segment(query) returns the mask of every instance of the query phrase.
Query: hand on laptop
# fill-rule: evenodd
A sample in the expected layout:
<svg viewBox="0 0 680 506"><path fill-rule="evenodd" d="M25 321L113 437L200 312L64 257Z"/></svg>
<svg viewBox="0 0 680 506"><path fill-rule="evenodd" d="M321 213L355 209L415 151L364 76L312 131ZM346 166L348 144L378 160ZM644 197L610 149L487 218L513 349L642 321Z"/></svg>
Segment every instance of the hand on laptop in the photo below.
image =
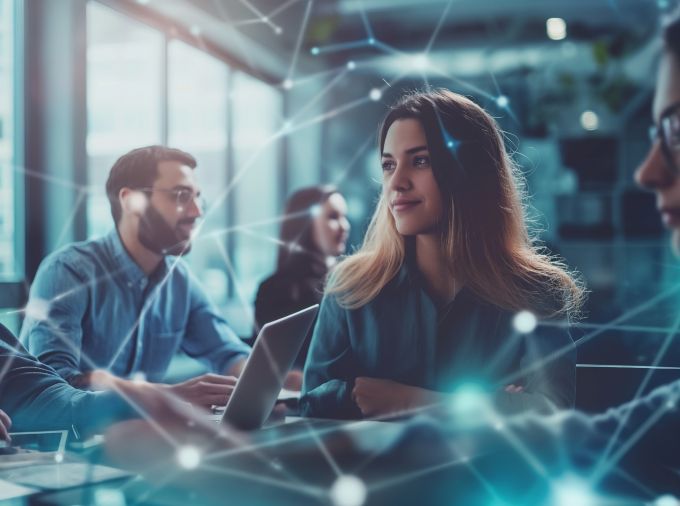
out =
<svg viewBox="0 0 680 506"><path fill-rule="evenodd" d="M284 388L288 390L295 391L299 391L302 389L303 375L302 371L297 369L293 369L287 374L283 384Z"/></svg>
<svg viewBox="0 0 680 506"><path fill-rule="evenodd" d="M187 402L198 405L208 407L214 405L221 406L225 405L232 393L237 381L237 377L208 373L175 385L164 385L168 392Z"/></svg>
<svg viewBox="0 0 680 506"><path fill-rule="evenodd" d="M11 419L4 411L0 410L0 441L12 442L9 434L9 430L11 426Z"/></svg>

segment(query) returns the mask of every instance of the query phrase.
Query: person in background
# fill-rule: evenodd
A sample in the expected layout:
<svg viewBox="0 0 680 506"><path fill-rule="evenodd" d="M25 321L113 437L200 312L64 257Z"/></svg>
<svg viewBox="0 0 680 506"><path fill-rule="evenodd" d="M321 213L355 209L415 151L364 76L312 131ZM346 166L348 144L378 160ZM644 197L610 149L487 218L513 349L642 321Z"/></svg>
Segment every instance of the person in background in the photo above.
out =
<svg viewBox="0 0 680 506"><path fill-rule="evenodd" d="M341 193L333 186L326 185L302 188L288 198L284 213L284 219L281 229L276 271L259 285L255 303L256 334L264 324L321 302L326 276L340 255L344 254L350 226L347 216L347 204ZM302 369L306 360L309 343L309 338L304 344L295 363L296 368Z"/></svg>
<svg viewBox="0 0 680 506"><path fill-rule="evenodd" d="M104 237L70 245L48 256L41 264L32 285L20 338L29 351L42 362L52 367L69 383L80 388L109 388L124 384L135 389L134 377L143 376L151 382L162 382L173 355L179 350L206 363L213 372L167 388L181 398L200 405L225 404L250 350L236 335L208 299L202 287L179 257L190 252L193 231L202 215L202 196L195 177L196 159L186 152L162 146L149 146L133 150L119 158L111 168L106 187L115 227Z"/></svg>
<svg viewBox="0 0 680 506"><path fill-rule="evenodd" d="M393 416L438 402L465 381L498 391L497 400L506 412L534 409L545 411L573 406L575 391L575 351L567 328L540 327L522 336L513 329L513 317L524 310L542 319L569 321L582 304L583 289L562 264L538 250L527 231L515 166L505 150L500 130L492 118L471 100L446 90L430 90L406 95L390 109L379 132L383 190L361 248L332 270L318 317L304 373L302 412L311 417L350 418ZM567 351L554 361L544 358L562 348ZM541 365L519 378L528 364Z"/></svg>

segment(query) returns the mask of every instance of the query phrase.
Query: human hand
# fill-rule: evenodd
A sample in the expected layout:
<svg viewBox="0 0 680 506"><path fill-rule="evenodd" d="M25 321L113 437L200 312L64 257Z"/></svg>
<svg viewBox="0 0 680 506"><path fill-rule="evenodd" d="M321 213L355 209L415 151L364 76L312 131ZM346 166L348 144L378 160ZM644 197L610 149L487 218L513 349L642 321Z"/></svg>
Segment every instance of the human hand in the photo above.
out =
<svg viewBox="0 0 680 506"><path fill-rule="evenodd" d="M302 388L303 378L303 374L301 370L294 369L289 372L285 377L283 385L285 389L295 391L300 391Z"/></svg>
<svg viewBox="0 0 680 506"><path fill-rule="evenodd" d="M225 405L232 393L237 382L237 378L232 376L226 376L210 373L208 373L174 385L163 385L170 393L183 400L191 403L206 407L214 405L222 406Z"/></svg>
<svg viewBox="0 0 680 506"><path fill-rule="evenodd" d="M10 444L11 438L9 435L9 430L12 424L11 419L4 411L0 410L0 440L5 441Z"/></svg>
<svg viewBox="0 0 680 506"><path fill-rule="evenodd" d="M402 414L421 407L431 406L440 400L440 394L424 389L402 384L389 380L364 377L357 377L355 381L355 385L352 391L352 398L359 408L364 416L372 417Z"/></svg>
<svg viewBox="0 0 680 506"><path fill-rule="evenodd" d="M521 393L524 391L524 387L520 385L519 385L509 384L511 385L507 385L504 389L505 392L510 393Z"/></svg>

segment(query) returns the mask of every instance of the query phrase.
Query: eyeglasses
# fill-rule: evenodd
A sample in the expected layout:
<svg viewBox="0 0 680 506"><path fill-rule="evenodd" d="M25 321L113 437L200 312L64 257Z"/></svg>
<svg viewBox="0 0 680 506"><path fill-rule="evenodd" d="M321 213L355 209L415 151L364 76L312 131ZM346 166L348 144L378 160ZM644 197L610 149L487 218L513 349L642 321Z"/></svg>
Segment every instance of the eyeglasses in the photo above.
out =
<svg viewBox="0 0 680 506"><path fill-rule="evenodd" d="M184 207L192 202L196 202L197 206L202 212L206 210L207 206L207 203L205 199L201 194L185 188L172 189L168 189L149 187L145 187L141 188L137 188L137 190L149 193L156 191L168 194L174 196L177 207Z"/></svg>
<svg viewBox="0 0 680 506"><path fill-rule="evenodd" d="M680 173L680 166L678 162L680 155L680 101L668 107L663 113L660 118L658 124L651 125L649 129L649 134L652 144L658 139L660 139L662 152L666 162L670 170L675 173Z"/></svg>

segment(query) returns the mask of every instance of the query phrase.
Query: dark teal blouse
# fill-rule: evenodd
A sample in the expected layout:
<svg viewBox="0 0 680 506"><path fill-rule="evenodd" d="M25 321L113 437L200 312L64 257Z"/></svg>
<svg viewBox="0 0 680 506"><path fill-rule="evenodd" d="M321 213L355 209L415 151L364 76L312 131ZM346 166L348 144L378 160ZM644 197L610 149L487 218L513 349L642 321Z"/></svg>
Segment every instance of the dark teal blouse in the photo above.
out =
<svg viewBox="0 0 680 506"><path fill-rule="evenodd" d="M374 300L357 309L349 310L340 307L334 296L325 296L322 302L305 368L301 410L304 416L336 418L361 418L361 412L351 398L355 378L363 376L386 379L439 392L452 392L465 381L486 386L493 393L497 408L507 414L531 409L545 412L573 406L575 391L575 347L567 329L539 325L532 334L519 334L513 330L512 320L515 314L484 301L467 288L463 288L452 302L441 308L437 307L426 291L418 270L405 264L392 281L387 284ZM502 381L509 376L527 369L534 369L511 383L523 385L524 390L521 394L504 393ZM552 360L539 366L541 360L559 349L565 351Z"/></svg>

